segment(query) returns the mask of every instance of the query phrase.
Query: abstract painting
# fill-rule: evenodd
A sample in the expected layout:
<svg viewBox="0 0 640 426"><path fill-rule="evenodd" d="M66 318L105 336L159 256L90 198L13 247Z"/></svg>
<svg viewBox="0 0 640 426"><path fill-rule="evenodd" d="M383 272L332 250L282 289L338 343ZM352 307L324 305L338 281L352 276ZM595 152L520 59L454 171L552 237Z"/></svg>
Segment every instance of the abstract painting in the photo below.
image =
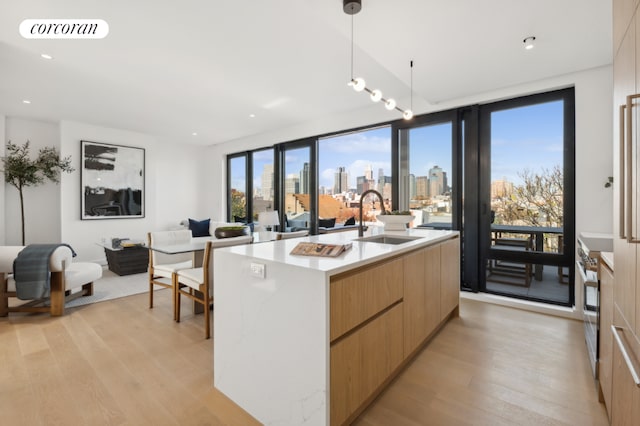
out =
<svg viewBox="0 0 640 426"><path fill-rule="evenodd" d="M81 219L86 220L97 219L144 218L145 150L142 148L132 147L86 141L82 140L81 145L81 157L82 161L81 184L82 189L81 208Z"/></svg>

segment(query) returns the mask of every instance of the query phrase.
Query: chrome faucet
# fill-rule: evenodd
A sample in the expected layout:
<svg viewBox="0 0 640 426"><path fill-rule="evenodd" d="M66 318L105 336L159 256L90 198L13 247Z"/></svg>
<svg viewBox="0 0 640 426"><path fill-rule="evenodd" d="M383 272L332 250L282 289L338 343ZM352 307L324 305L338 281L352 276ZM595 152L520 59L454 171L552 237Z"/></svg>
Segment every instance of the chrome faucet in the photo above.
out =
<svg viewBox="0 0 640 426"><path fill-rule="evenodd" d="M363 201L366 195L370 193L376 194L380 201L381 206L382 214L386 213L384 206L383 196L377 191L373 189L370 189L363 192L360 199L359 204L359 219L358 236L362 238L364 234L363 225Z"/></svg>

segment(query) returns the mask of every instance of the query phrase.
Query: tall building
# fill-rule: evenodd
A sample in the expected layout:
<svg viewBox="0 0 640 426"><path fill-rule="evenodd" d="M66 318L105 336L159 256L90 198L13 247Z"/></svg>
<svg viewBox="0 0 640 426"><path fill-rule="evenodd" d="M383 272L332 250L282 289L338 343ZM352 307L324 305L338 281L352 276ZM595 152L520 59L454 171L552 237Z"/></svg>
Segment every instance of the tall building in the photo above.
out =
<svg viewBox="0 0 640 426"><path fill-rule="evenodd" d="M299 177L294 174L291 174L286 177L285 182L285 194L298 194L300 193L299 188Z"/></svg>
<svg viewBox="0 0 640 426"><path fill-rule="evenodd" d="M428 197L428 187L429 177L427 176L419 176L417 177L416 178L416 198L420 198L425 199Z"/></svg>
<svg viewBox="0 0 640 426"><path fill-rule="evenodd" d="M379 193L382 194L384 199L391 199L391 185L392 181L391 176L385 176L383 168L379 168L378 175L378 179L376 188Z"/></svg>
<svg viewBox="0 0 640 426"><path fill-rule="evenodd" d="M309 182L309 163L305 162L303 166L303 168L300 172L299 183L299 188L301 193L308 194L310 193Z"/></svg>
<svg viewBox="0 0 640 426"><path fill-rule="evenodd" d="M348 183L348 172L346 171L346 167L339 167L335 173L334 182L333 194L339 194L345 192L349 190Z"/></svg>
<svg viewBox="0 0 640 426"><path fill-rule="evenodd" d="M365 167L365 178L368 180L373 180L373 170L371 165L369 165Z"/></svg>
<svg viewBox="0 0 640 426"><path fill-rule="evenodd" d="M431 197L444 194L448 190L447 183L447 179L446 172L442 171L444 170L437 165L429 170L429 178L428 195Z"/></svg>
<svg viewBox="0 0 640 426"><path fill-rule="evenodd" d="M414 199L416 197L417 193L416 182L416 178L414 174L409 174L409 193L410 199Z"/></svg>
<svg viewBox="0 0 640 426"><path fill-rule="evenodd" d="M367 176L358 176L357 179L357 183L356 192L357 194L361 194L365 191L372 188L372 186L370 186L370 181L365 177Z"/></svg>
<svg viewBox="0 0 640 426"><path fill-rule="evenodd" d="M273 200L274 196L274 175L273 164L264 164L261 179L261 195L264 200Z"/></svg>

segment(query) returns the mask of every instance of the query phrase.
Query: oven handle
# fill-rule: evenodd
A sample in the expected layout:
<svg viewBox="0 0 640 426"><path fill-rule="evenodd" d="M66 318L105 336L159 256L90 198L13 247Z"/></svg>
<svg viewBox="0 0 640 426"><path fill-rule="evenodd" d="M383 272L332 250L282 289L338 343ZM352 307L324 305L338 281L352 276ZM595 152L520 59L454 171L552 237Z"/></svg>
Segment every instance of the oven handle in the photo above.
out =
<svg viewBox="0 0 640 426"><path fill-rule="evenodd" d="M612 324L611 329L614 337L616 341L624 360L635 383L636 387L640 387L640 378L628 354L620 336L618 331L624 331L623 327L618 327Z"/></svg>
<svg viewBox="0 0 640 426"><path fill-rule="evenodd" d="M583 285L589 286L592 287L598 287L598 285L597 281L592 281L594 280L589 279L584 270L584 267L580 261L576 261L576 263L579 274L582 279Z"/></svg>

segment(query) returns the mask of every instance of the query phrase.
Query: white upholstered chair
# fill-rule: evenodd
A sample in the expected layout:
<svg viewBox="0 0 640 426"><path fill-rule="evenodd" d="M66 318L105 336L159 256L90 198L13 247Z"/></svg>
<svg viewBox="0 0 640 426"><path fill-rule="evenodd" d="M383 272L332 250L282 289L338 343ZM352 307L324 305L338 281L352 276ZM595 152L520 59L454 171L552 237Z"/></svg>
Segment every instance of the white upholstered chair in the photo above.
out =
<svg viewBox="0 0 640 426"><path fill-rule="evenodd" d="M280 232L276 233L276 240L279 240L297 238L304 237L309 235L309 231L307 230L300 230L302 231L284 232Z"/></svg>
<svg viewBox="0 0 640 426"><path fill-rule="evenodd" d="M9 299L17 299L16 283L13 277L13 263L18 254L26 247L22 246L0 246L0 317L6 316L12 312L48 312L52 316L60 316L65 314L65 302L80 296L91 296L93 292L93 283L102 277L102 268L98 263L84 262L72 262L72 250L66 246L58 246L49 258L50 284L50 297L43 299L26 301L20 304L12 303L9 307Z"/></svg>
<svg viewBox="0 0 640 426"><path fill-rule="evenodd" d="M150 249L154 246L176 244L188 244L191 240L191 230L176 230L174 231L168 231L152 232L148 233L149 259L149 266L148 270L149 282L149 308L153 308L154 286L159 286L171 289L174 321L176 317L176 310L174 273L182 269L194 268L192 253L184 253L169 255Z"/></svg>

